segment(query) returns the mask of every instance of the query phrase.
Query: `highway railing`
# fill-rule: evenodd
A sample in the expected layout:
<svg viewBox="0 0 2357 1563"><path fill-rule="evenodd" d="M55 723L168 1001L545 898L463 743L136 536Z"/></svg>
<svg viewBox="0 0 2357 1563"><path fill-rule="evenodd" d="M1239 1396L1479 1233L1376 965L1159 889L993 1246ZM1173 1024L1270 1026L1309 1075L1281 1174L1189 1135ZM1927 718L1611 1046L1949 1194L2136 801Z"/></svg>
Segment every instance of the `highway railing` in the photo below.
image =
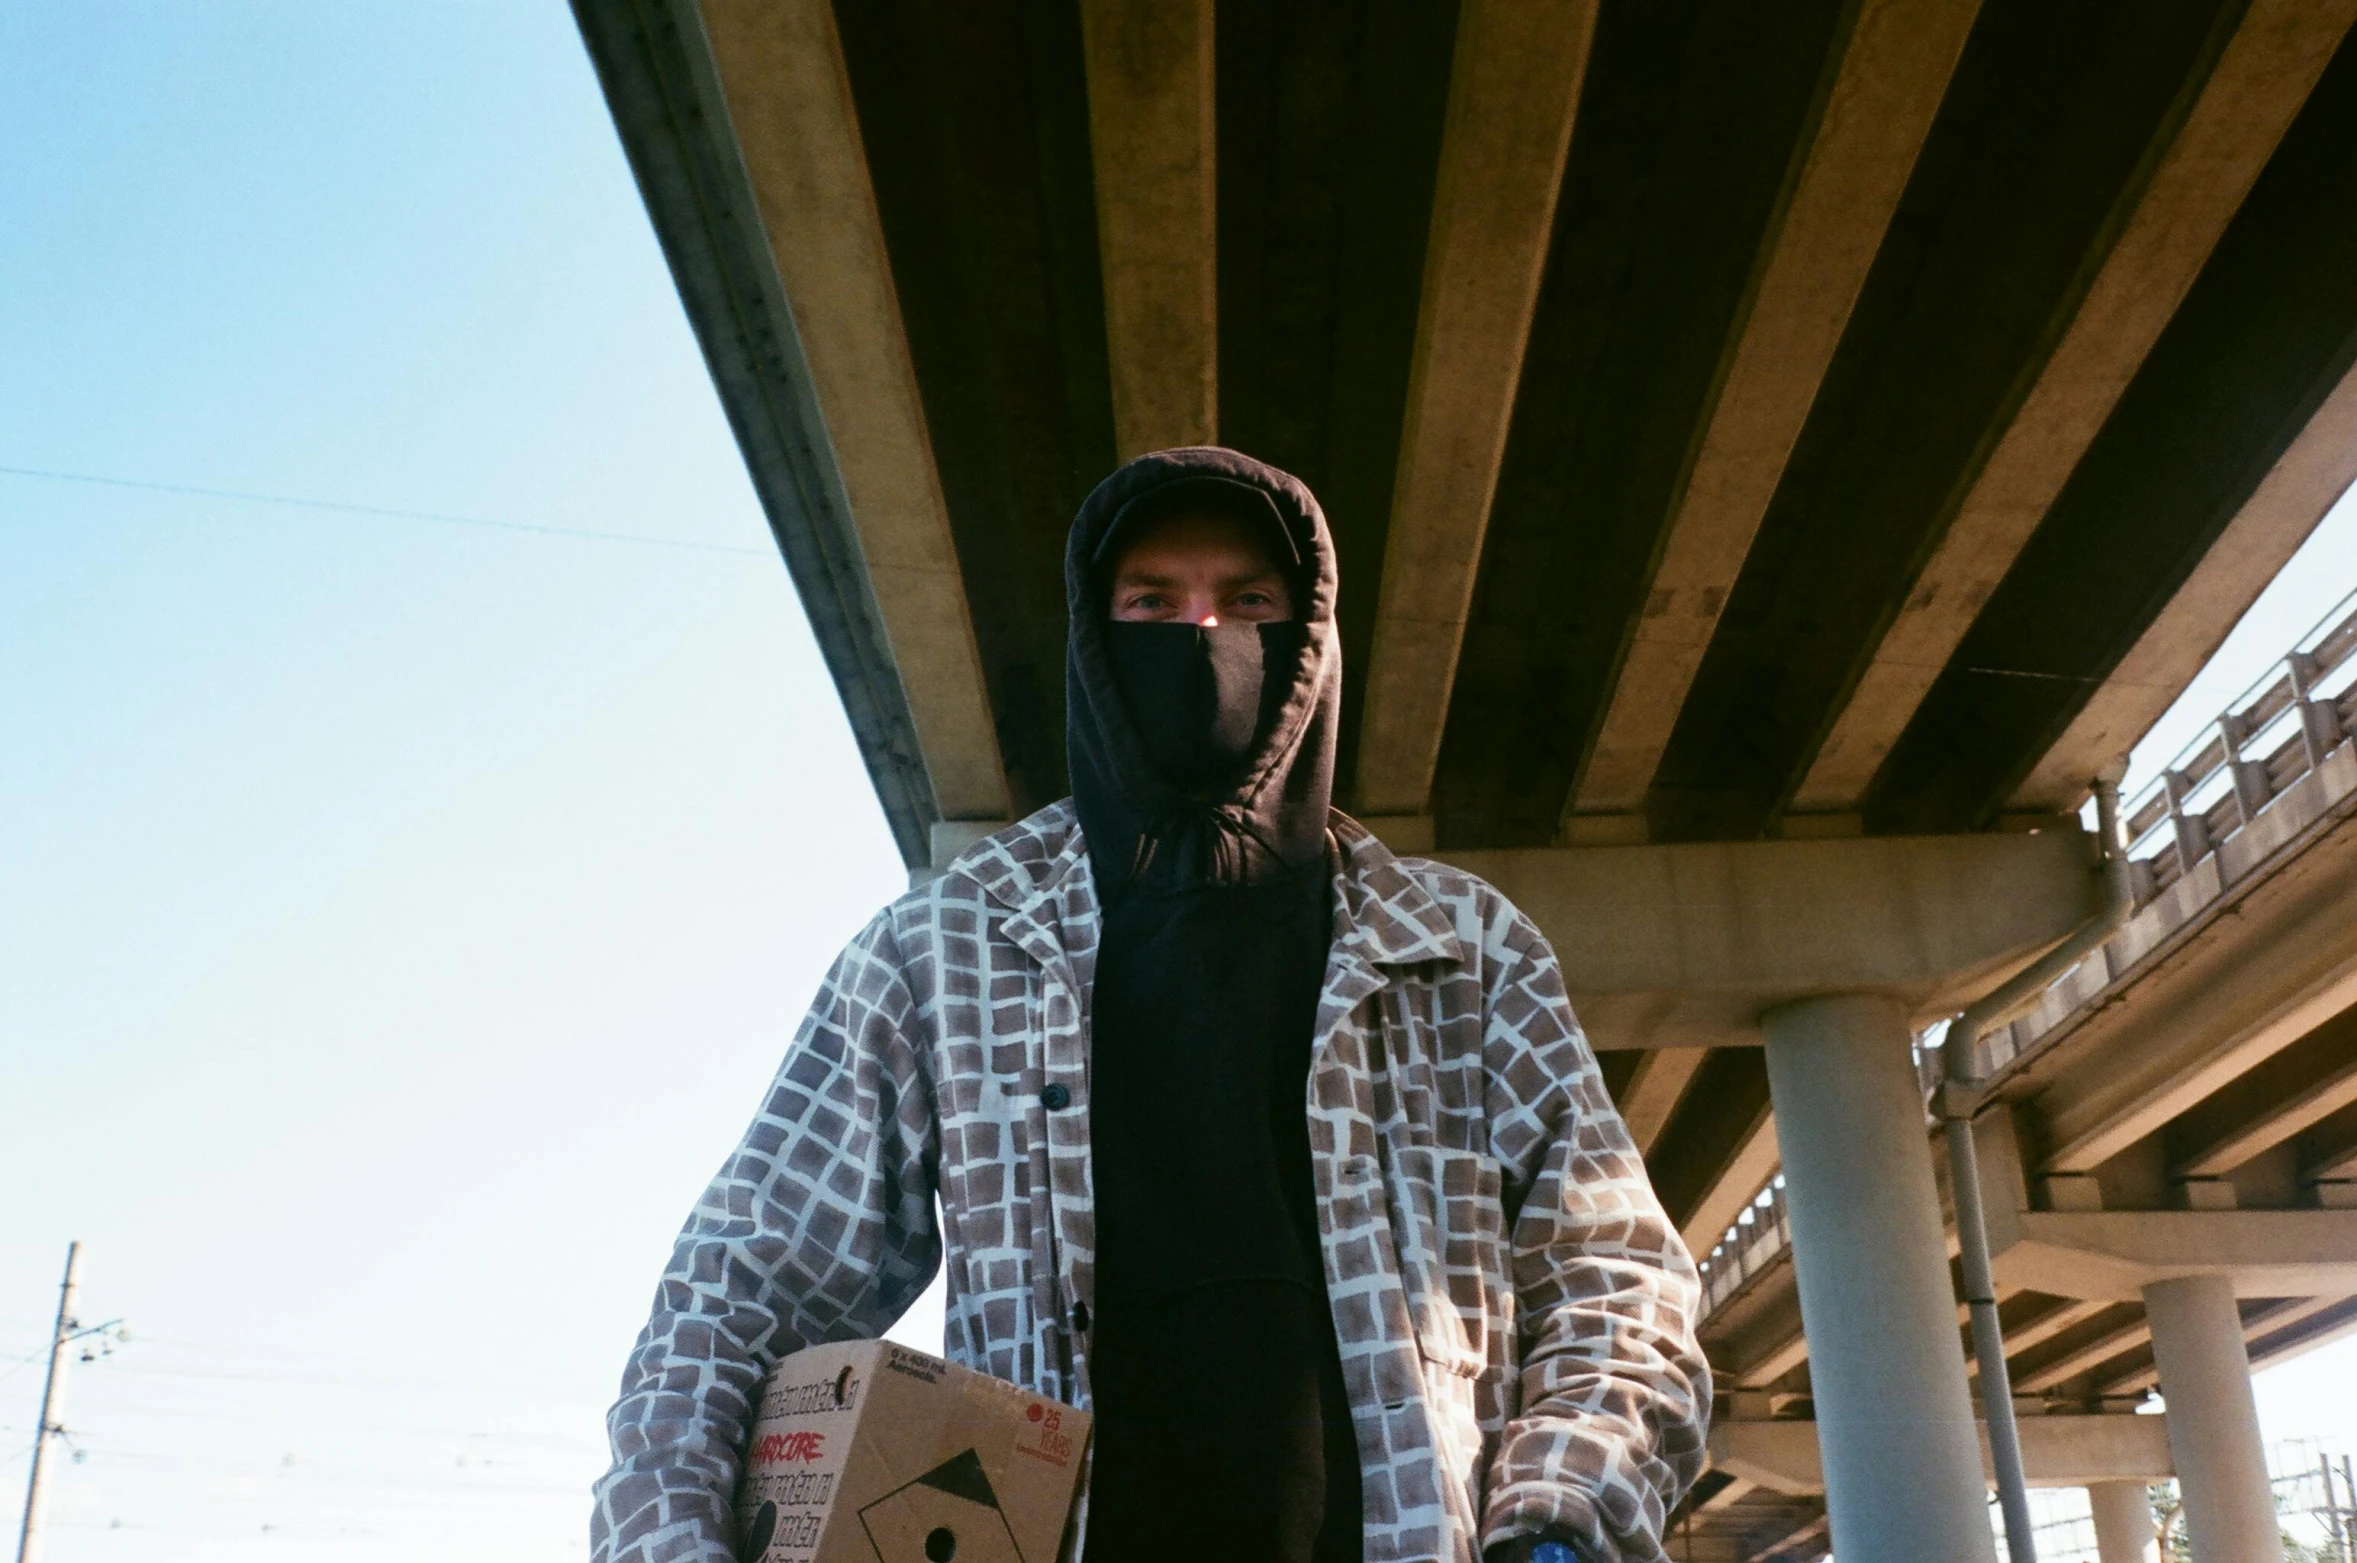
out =
<svg viewBox="0 0 2357 1563"><path fill-rule="evenodd" d="M1982 1037L1974 1074L1989 1079L2026 1061L2234 888L2292 858L2312 839L2312 827L2345 814L2357 785L2357 646L2357 594L2353 594L2215 720L2128 804L2124 828L2137 909L2116 935L2050 986L2038 1005Z"/></svg>

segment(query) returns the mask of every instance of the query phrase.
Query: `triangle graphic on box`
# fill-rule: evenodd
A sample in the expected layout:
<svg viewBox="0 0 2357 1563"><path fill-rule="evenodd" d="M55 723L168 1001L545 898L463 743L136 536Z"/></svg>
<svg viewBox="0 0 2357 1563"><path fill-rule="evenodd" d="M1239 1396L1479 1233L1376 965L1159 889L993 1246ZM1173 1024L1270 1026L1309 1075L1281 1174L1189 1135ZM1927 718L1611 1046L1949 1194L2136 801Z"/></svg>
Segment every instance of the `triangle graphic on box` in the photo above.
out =
<svg viewBox="0 0 2357 1563"><path fill-rule="evenodd" d="M975 1448L970 1448L915 1479L918 1483L995 1509L1000 1506Z"/></svg>

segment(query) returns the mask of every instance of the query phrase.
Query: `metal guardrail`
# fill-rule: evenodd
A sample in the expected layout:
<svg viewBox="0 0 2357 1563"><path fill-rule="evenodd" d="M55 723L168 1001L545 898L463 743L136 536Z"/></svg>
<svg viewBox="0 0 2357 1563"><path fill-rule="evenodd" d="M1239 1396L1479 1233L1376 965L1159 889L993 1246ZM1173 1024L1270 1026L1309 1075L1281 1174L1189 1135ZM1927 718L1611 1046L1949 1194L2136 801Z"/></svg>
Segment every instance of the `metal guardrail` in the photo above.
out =
<svg viewBox="0 0 2357 1563"><path fill-rule="evenodd" d="M2025 1061L2232 888L2299 851L2311 827L2357 797L2357 793L2357 593L2353 593L2189 744L2126 808L2124 825L2136 910L2116 934L2050 985L2037 1005L1980 1038L1973 1074L1985 1082ZM1706 1315L1765 1270L1790 1245L1779 1174L1700 1262ZM1916 1039L1916 1063L1927 1095L1941 1083L1943 1022Z"/></svg>
<svg viewBox="0 0 2357 1563"><path fill-rule="evenodd" d="M2353 594L2227 709L2127 806L2124 826L2137 910L2115 936L2050 986L2037 1006L1982 1038L1975 1074L1987 1078L2021 1062L2232 888L2298 851L2309 830L2357 792L2357 644L2357 594Z"/></svg>

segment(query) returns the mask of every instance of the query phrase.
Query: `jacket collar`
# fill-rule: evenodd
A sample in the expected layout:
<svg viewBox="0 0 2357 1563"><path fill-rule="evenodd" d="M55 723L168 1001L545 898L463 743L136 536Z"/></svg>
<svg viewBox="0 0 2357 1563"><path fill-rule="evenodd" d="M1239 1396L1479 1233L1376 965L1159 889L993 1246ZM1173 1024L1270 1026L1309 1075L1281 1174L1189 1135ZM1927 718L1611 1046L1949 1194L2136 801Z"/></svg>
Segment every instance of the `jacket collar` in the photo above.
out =
<svg viewBox="0 0 2357 1563"><path fill-rule="evenodd" d="M1077 965L1074 979L1086 984L1093 969L1096 911L1093 875L1070 798L1053 804L971 845L950 864L947 873L965 876L1009 914L1002 927L1004 935L1038 961L1051 967Z"/></svg>
<svg viewBox="0 0 2357 1563"><path fill-rule="evenodd" d="M1011 911L1020 911L1053 893L1076 872L1087 873L1087 856L1071 800L1063 799L974 843L956 858L945 871L971 879L987 897Z"/></svg>
<svg viewBox="0 0 2357 1563"><path fill-rule="evenodd" d="M1336 809L1330 813L1330 829L1337 848L1335 942L1371 964L1390 967L1465 960L1465 946L1448 911L1390 850L1360 823ZM1011 912L1007 933L1025 948L1044 939L1063 952L1071 940L1057 928L1071 911L1095 912L1093 874L1071 799L1052 804L972 845L949 868L973 881L986 896Z"/></svg>
<svg viewBox="0 0 2357 1563"><path fill-rule="evenodd" d="M1435 962L1461 963L1466 957L1465 946L1449 913L1389 848L1357 821L1337 810L1330 813L1330 830L1339 850L1335 928L1337 945L1356 944L1366 960L1380 966L1404 966Z"/></svg>

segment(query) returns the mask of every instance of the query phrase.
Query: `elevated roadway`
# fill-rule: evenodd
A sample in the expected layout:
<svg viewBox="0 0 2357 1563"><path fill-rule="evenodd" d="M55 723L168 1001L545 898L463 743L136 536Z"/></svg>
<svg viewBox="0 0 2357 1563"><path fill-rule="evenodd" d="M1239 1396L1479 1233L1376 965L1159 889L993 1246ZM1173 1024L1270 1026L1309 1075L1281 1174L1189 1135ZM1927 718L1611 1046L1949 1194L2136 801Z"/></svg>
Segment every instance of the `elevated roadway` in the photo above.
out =
<svg viewBox="0 0 2357 1563"><path fill-rule="evenodd" d="M1824 1100L1773 1056L1849 1046L1891 1102L1913 1095L1906 1040L2059 940L2097 901L2078 813L2093 775L2146 731L2357 473L2357 0L1744 0L1172 1L575 0L583 32L693 325L911 873L1063 792L1061 537L1080 496L1129 452L1213 437L1298 471L1326 501L1342 555L1347 698L1340 801L1398 847L1476 865L1542 918L1671 1213L1706 1254L1733 1228L1783 1231L1780 1128L1816 1110L1842 1144L1888 1111ZM2350 1167L2337 821L2317 814L2288 867L2244 877L2232 844L2289 796L2240 732L2226 786L2253 821L2219 833L2212 772L2174 782L2167 839L2138 811L2139 911L2086 1004L2057 998L1992 1039L1990 1137L2017 1391L2059 1414L2113 1414L2155 1379L2143 1287L2179 1279L2157 1255L2226 1240L2142 1216L2331 1218ZM1744 1244L1714 1260L1710 1342L1735 1422L1808 1419L1839 1452L1788 1264ZM1810 1554L1829 1534L1807 1482L1738 1476L1731 1451L1680 1522L1695 1559ZM1873 1509L1869 1486L1977 1495L1969 1444L1892 1441L1901 1463L1868 1480L1830 1459L1831 1537L1855 1563L1909 1517ZM1910 1162L1833 1168L1905 1212L1906 1258L1866 1255L1920 1302L1938 1287L1940 1188ZM2319 1271L2229 1289L2250 1352L2294 1351L2344 1323ZM1897 1349L1821 1320L1815 1354L1892 1369ZM1966 1415L1953 1346L1916 1361L1928 1406ZM1969 1533L1939 1557L1990 1556Z"/></svg>

